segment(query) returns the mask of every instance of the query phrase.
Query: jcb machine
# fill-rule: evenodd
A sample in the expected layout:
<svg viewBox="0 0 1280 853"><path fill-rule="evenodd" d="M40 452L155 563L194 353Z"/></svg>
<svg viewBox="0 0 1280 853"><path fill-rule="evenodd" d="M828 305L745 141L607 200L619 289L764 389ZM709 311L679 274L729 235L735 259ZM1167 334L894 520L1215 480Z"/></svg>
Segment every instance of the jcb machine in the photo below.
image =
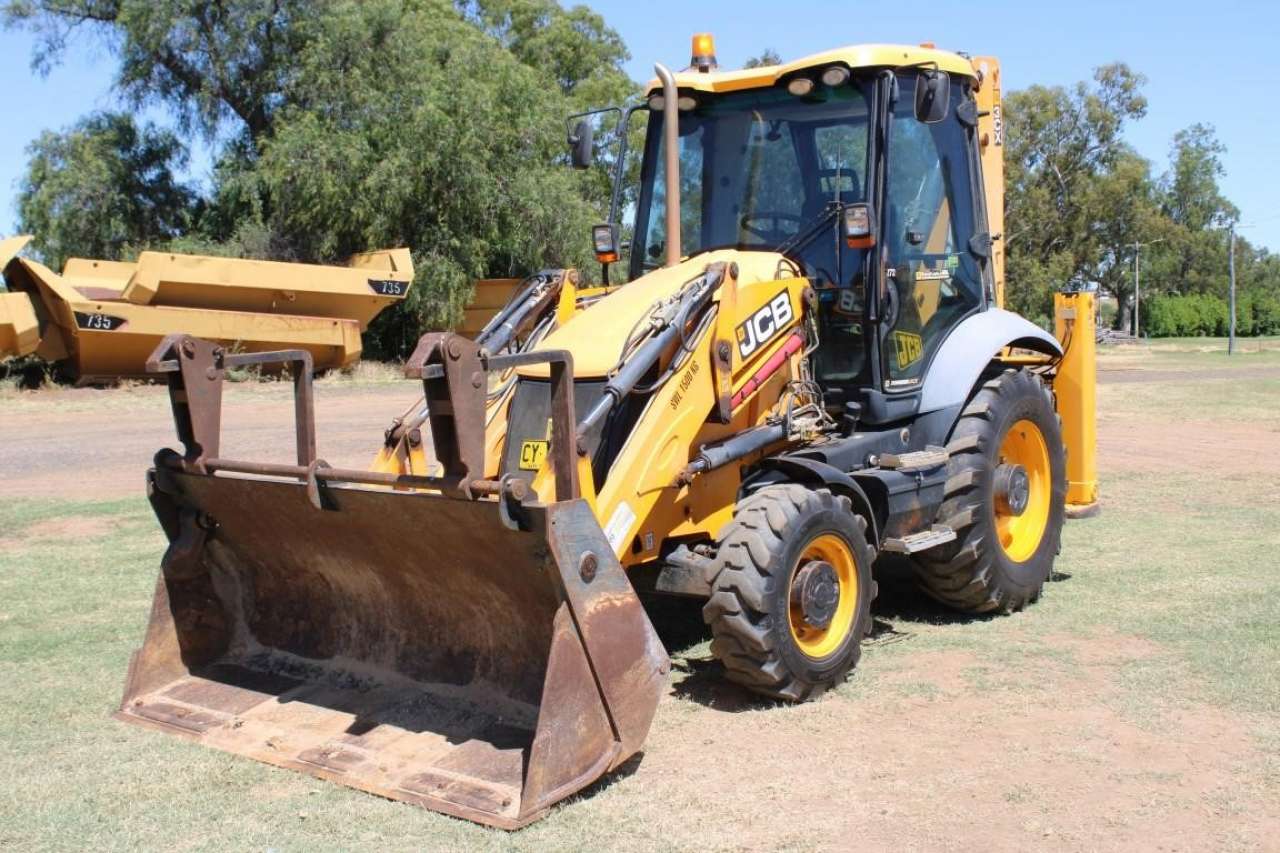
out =
<svg viewBox="0 0 1280 853"><path fill-rule="evenodd" d="M424 403L394 421L371 471L335 469L317 457L306 353L232 354L191 336L166 339L148 366L168 375L182 452L160 451L149 479L151 501L169 539L145 642L132 661L120 717L220 748L496 827L521 827L639 750L666 686L669 661L635 590L699 597L727 678L768 696L804 701L841 682L856 664L876 590L872 565L883 552L911 556L923 592L964 612L1014 612L1037 600L1052 569L1067 505L1094 502L1091 296L1061 297L1061 340L1003 308L1001 124L998 63L925 47L855 46L772 67L719 72L708 36L696 37L692 67L674 75L661 66L642 103L620 114L621 141L633 119L647 123L638 187L625 206L636 213L628 248L615 221L593 233L606 284L590 287L571 269L533 275L475 339L445 332L423 336L405 371L423 385ZM232 460L219 455L220 394L226 369L267 358L296 363L297 459L289 464ZM592 162L592 136L586 118L570 134L576 166Z"/></svg>

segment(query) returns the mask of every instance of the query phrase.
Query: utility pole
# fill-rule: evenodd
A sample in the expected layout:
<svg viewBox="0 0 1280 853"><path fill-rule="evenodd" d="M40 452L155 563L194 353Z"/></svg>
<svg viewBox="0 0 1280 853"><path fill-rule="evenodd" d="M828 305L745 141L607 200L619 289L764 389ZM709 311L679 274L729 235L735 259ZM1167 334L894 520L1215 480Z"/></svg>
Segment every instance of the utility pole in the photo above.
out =
<svg viewBox="0 0 1280 853"><path fill-rule="evenodd" d="M1229 250L1229 300L1230 304L1228 354L1233 354L1234 350L1236 326L1236 288L1235 265L1235 241L1236 235L1235 226L1233 222L1230 227Z"/></svg>

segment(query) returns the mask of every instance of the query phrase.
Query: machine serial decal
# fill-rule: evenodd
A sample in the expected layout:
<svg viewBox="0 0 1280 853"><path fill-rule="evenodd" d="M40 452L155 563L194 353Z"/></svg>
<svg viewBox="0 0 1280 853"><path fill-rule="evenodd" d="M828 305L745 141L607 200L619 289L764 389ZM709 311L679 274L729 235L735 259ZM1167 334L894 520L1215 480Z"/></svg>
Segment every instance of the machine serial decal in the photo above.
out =
<svg viewBox="0 0 1280 853"><path fill-rule="evenodd" d="M114 331L124 325L125 319L120 317L99 313L90 313L74 312L75 319L78 327L82 329L98 331Z"/></svg>
<svg viewBox="0 0 1280 853"><path fill-rule="evenodd" d="M736 334L740 356L744 359L748 358L761 347L783 330L794 314L788 293L783 290L736 328Z"/></svg>
<svg viewBox="0 0 1280 853"><path fill-rule="evenodd" d="M404 296L407 290L407 283L395 280L373 279L368 279L368 285L375 293L385 296Z"/></svg>
<svg viewBox="0 0 1280 853"><path fill-rule="evenodd" d="M700 369L699 365L697 361L692 361L684 373L676 389L673 393L669 401L669 406L672 411L676 411L683 400L684 396Z"/></svg>
<svg viewBox="0 0 1280 853"><path fill-rule="evenodd" d="M896 351L897 363L900 368L906 368L918 361L922 356L922 340L919 335L901 331L895 331L893 335Z"/></svg>

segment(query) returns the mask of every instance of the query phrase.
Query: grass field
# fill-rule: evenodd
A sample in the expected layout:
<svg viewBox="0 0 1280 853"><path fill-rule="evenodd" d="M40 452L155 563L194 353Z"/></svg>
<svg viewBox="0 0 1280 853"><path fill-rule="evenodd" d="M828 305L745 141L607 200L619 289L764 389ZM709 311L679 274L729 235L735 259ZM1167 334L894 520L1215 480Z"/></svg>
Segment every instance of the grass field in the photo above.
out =
<svg viewBox="0 0 1280 853"><path fill-rule="evenodd" d="M163 542L144 500L8 500L0 508L0 848L35 849L730 849L1138 849L1276 849L1280 817L1280 475L1280 343L1229 361L1193 342L1106 351L1101 370L1150 372L1154 380L1101 387L1105 509L1100 518L1068 524L1056 580L1038 605L1011 618L963 619L922 602L890 565L883 574L875 625L856 676L818 703L793 708L758 702L721 681L694 610L665 608L657 621L675 660L672 691L663 701L643 758L519 834L492 831L117 723L108 716L117 704L129 653L141 639ZM1274 451L1266 459L1225 454L1221 467L1199 454L1141 457L1146 431L1160 424L1173 444L1207 424L1227 425ZM44 404L26 397L23 412L37 430ZM165 416L146 395L137 416Z"/></svg>

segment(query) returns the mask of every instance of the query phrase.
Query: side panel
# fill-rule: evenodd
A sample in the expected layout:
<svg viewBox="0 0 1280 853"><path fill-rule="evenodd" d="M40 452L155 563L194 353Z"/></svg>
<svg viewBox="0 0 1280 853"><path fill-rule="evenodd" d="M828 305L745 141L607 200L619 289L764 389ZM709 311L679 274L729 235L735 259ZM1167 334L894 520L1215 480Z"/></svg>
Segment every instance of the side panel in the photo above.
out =
<svg viewBox="0 0 1280 853"><path fill-rule="evenodd" d="M934 358L925 378L919 410L921 414L962 404L985 367L1007 346L1017 346L1056 356L1063 352L1055 337L1018 315L996 307L966 318L948 336Z"/></svg>

